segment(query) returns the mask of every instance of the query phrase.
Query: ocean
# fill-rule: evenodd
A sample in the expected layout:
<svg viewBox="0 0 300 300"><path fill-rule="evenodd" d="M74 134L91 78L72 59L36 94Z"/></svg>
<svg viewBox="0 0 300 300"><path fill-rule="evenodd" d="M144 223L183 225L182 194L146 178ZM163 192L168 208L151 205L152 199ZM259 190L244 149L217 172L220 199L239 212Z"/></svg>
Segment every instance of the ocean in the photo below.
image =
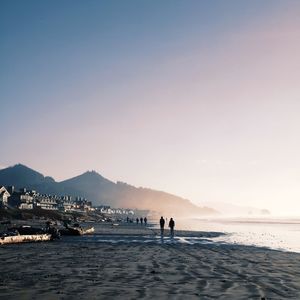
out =
<svg viewBox="0 0 300 300"><path fill-rule="evenodd" d="M135 229L132 234L122 234L122 230L116 227L114 233L102 235L103 224L93 224L96 233L92 236L77 237L78 241L107 243L162 243L169 244L167 243L206 244L215 244L220 246L224 244L243 245L261 247L277 250L291 252L300 253L300 217L296 218L253 218L201 218L175 219L175 237L171 239L167 231L162 240L159 234L152 235L147 232L139 232L144 226L133 224L124 225L129 229ZM150 220L150 228L159 229L159 220ZM200 230L201 234L192 233ZM105 228L113 225L105 224ZM183 232L176 232L176 230L183 230ZM73 241L73 238L69 240Z"/></svg>
<svg viewBox="0 0 300 300"><path fill-rule="evenodd" d="M198 231L206 231L221 232L226 234L213 239L214 242L246 245L264 247L277 250L295 252L300 253L300 217L288 218L257 218L254 217L250 218L197 218L176 220L176 229Z"/></svg>

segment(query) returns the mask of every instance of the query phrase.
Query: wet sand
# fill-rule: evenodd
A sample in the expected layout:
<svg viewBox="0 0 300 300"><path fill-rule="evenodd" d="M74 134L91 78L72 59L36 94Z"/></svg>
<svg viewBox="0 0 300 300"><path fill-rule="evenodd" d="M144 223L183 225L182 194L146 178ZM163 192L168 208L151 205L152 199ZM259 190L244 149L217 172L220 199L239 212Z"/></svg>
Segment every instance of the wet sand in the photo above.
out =
<svg viewBox="0 0 300 300"><path fill-rule="evenodd" d="M215 235L211 233L201 233L177 232L178 237L173 241L167 238L163 243L153 230L122 226L100 226L103 230L97 230L97 235L90 237L68 237L59 241L38 243L0 246L1 269L0 276L0 299L155 299L256 299L300 299L300 254L276 251L253 247L207 243L207 238ZM200 237L197 243L182 242L181 236Z"/></svg>

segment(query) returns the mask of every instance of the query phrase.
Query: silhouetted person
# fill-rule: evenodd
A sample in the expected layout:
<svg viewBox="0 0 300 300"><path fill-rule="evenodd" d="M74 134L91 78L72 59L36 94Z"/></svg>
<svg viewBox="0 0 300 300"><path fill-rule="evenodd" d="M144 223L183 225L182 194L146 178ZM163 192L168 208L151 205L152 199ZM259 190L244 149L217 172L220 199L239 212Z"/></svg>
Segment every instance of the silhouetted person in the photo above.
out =
<svg viewBox="0 0 300 300"><path fill-rule="evenodd" d="M141 216L140 220L141 226L143 223L143 218Z"/></svg>
<svg viewBox="0 0 300 300"><path fill-rule="evenodd" d="M159 220L160 225L161 235L165 234L164 233L164 229L165 221L163 217L161 215L160 222Z"/></svg>
<svg viewBox="0 0 300 300"><path fill-rule="evenodd" d="M140 223L139 222L139 218L136 218L136 224Z"/></svg>
<svg viewBox="0 0 300 300"><path fill-rule="evenodd" d="M49 221L47 221L46 224L46 230L47 232L50 231L50 227L51 227L50 224L51 226L51 222Z"/></svg>
<svg viewBox="0 0 300 300"><path fill-rule="evenodd" d="M174 231L175 223L172 217L169 222L170 233L171 237L174 237Z"/></svg>
<svg viewBox="0 0 300 300"><path fill-rule="evenodd" d="M68 228L69 222L68 220L64 220L63 223L64 223L64 227L67 228Z"/></svg>
<svg viewBox="0 0 300 300"><path fill-rule="evenodd" d="M126 221L127 219L127 224L129 221L129 217L127 215Z"/></svg>
<svg viewBox="0 0 300 300"><path fill-rule="evenodd" d="M147 218L145 216L144 221L145 227L147 224Z"/></svg>

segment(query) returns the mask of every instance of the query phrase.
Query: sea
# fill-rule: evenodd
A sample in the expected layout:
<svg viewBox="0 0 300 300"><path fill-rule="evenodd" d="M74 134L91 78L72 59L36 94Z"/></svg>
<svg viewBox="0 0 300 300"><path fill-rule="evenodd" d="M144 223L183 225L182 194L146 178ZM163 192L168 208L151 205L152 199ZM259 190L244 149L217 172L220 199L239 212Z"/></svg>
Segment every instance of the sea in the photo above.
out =
<svg viewBox="0 0 300 300"><path fill-rule="evenodd" d="M172 239L167 231L162 237L156 234L148 235L130 235L114 233L115 234L104 235L98 232L97 224L93 224L96 233L92 236L85 236L77 237L78 241L106 243L112 243L116 244L121 243L173 243L199 244L232 245L242 245L269 248L275 250L300 253L300 217L287 218L279 217L269 217L265 218L257 217L224 217L220 218L199 218L175 219L175 235ZM149 220L149 228L159 229L159 220ZM133 224L126 225L135 227L140 225ZM70 241L74 240L73 236ZM169 220L167 219L167 225Z"/></svg>
<svg viewBox="0 0 300 300"><path fill-rule="evenodd" d="M176 220L176 229L197 231L220 232L225 234L213 238L213 242L219 243L236 244L262 247L266 247L272 249L284 251L288 251L300 253L300 217L293 217L289 218L281 217L246 217L231 217L223 218L200 218L180 219Z"/></svg>

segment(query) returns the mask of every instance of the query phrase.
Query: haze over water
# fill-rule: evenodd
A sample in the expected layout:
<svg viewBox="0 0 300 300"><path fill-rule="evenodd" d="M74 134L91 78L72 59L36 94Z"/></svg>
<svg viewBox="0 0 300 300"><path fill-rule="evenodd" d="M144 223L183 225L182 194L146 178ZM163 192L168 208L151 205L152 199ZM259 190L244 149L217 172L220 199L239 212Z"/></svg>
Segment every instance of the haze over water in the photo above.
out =
<svg viewBox="0 0 300 300"><path fill-rule="evenodd" d="M95 227L95 235L89 236L77 237L78 241L118 244L121 243L144 243L181 244L187 244L191 245L196 244L212 244L221 246L224 245L241 245L263 247L275 250L300 253L300 243L299 239L300 231L300 217L290 218L263 218L253 217L249 218L241 217L221 217L217 218L195 218L175 219L175 235L172 239L166 230L162 238L159 233L153 235L152 228L159 230L158 220L154 219L150 220L150 231L146 233L137 235L132 235L115 232L112 234L101 234L101 228L102 224L93 224ZM129 228L139 230L143 230L146 226L139 224L124 224ZM166 223L168 224L169 217Z"/></svg>
<svg viewBox="0 0 300 300"><path fill-rule="evenodd" d="M214 239L213 241L245 245L268 247L272 249L296 252L300 253L300 217L288 218L280 217L276 218L272 217L266 217L262 218L256 217L247 218L243 217L221 217L217 218L204 218L180 219L176 221L177 229L221 232L226 234Z"/></svg>

